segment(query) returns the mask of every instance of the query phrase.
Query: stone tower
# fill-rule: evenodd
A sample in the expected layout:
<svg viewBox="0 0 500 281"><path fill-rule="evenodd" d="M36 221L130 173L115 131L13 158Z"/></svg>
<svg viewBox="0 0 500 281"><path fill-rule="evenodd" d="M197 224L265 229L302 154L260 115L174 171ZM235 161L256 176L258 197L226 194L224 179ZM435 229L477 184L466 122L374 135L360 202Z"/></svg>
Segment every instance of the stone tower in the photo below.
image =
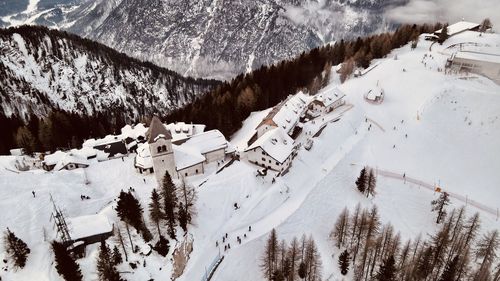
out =
<svg viewBox="0 0 500 281"><path fill-rule="evenodd" d="M172 178L177 178L176 166L171 142L172 138L171 133L167 130L158 117L154 116L152 119L150 126L147 133L149 147L151 155L153 161L153 165L155 176L159 184L161 185L166 171L168 171Z"/></svg>

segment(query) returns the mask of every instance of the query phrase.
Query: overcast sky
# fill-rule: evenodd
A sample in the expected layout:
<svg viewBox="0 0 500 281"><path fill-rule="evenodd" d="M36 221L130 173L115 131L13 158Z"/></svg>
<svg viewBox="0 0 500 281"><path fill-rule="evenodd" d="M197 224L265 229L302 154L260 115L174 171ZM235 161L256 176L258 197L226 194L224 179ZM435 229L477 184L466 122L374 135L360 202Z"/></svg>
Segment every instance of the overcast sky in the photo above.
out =
<svg viewBox="0 0 500 281"><path fill-rule="evenodd" d="M387 16L392 20L403 23L418 23L449 22L450 24L463 19L474 22L480 23L485 18L490 18L493 24L495 29L500 30L500 0L410 0L407 5L391 9L387 12Z"/></svg>

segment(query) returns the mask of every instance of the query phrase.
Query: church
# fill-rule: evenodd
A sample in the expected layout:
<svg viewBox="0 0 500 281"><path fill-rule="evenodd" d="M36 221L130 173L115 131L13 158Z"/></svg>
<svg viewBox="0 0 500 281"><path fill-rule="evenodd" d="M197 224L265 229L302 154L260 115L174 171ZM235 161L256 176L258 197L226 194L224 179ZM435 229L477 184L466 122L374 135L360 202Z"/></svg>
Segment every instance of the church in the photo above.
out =
<svg viewBox="0 0 500 281"><path fill-rule="evenodd" d="M173 179L178 179L205 173L206 168L209 164L214 163L218 166L223 164L234 155L235 149L225 138L223 134L217 130L212 130L204 132L200 130L198 125L192 125L184 124L184 126L194 126L198 128L192 135L185 135L183 138L173 137L177 132L172 132L167 128L175 128L172 124L165 126L157 116L153 117L149 128L146 134L147 142L139 146L135 161L135 167L140 173L147 172L154 172L157 182L161 183L167 170Z"/></svg>

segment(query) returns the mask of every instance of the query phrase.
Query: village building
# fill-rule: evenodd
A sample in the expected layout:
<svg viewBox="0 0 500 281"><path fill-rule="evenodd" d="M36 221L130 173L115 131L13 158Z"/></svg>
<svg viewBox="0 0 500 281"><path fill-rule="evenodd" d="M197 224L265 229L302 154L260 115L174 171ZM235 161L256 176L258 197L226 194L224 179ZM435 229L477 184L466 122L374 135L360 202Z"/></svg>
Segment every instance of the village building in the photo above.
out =
<svg viewBox="0 0 500 281"><path fill-rule="evenodd" d="M307 95L301 92L297 94L290 96L272 109L269 113L260 123L257 127L255 135L249 141L249 145L262 136L268 131L278 127L283 129L289 136L296 136L300 131L301 126L298 126L301 119L305 117L305 113L308 108L308 104L311 98Z"/></svg>
<svg viewBox="0 0 500 281"><path fill-rule="evenodd" d="M259 138L254 142L245 150L248 161L262 167L283 173L287 171L291 164L294 150L294 140L281 128L274 128L264 133L264 135Z"/></svg>
<svg viewBox="0 0 500 281"><path fill-rule="evenodd" d="M371 103L379 104L383 102L384 97L384 93L383 89L378 86L376 86L368 91L364 96L365 100Z"/></svg>
<svg viewBox="0 0 500 281"><path fill-rule="evenodd" d="M125 141L121 135L109 135L101 139L89 139L84 142L82 146L91 148L102 151L108 154L109 159L110 158L122 155L127 155L128 151L127 146Z"/></svg>
<svg viewBox="0 0 500 281"><path fill-rule="evenodd" d="M98 214L93 215L88 215L70 218L67 219L69 236L70 236L72 248L72 252L79 256L85 256L85 247L90 244L98 243L105 240L113 235L113 227L105 215Z"/></svg>
<svg viewBox="0 0 500 281"><path fill-rule="evenodd" d="M499 84L500 84L500 54L487 53L472 51L460 51L453 54L451 58L447 62L446 67L450 69L452 72L473 73L485 76Z"/></svg>
<svg viewBox="0 0 500 281"><path fill-rule="evenodd" d="M134 165L138 172L143 173L149 173L154 172L158 182L161 183L164 176L167 171L172 178L180 178L187 177L204 173L206 164L215 162L219 165L229 158L233 156L235 152L235 148L228 142L220 131L214 130L203 132L205 125L196 125L180 123L165 125L156 117L153 117L147 133L148 143L138 147Z"/></svg>
<svg viewBox="0 0 500 281"><path fill-rule="evenodd" d="M333 88L319 93L315 95L313 99L309 105L309 108L312 112L313 116L323 115L331 112L335 109L345 104L345 102L343 99L345 96L345 94L337 88Z"/></svg>
<svg viewBox="0 0 500 281"><path fill-rule="evenodd" d="M481 25L480 24L464 21L460 21L447 27L447 33L449 37L451 37L464 32L467 31L479 31L479 29ZM435 38L439 38L439 36L442 32L442 29L440 29L434 32Z"/></svg>
<svg viewBox="0 0 500 281"><path fill-rule="evenodd" d="M85 159L81 157L76 156L72 153L68 153L60 151L56 151L55 153L45 156L42 162L42 168L47 171L72 170L80 168L86 168L89 166L89 162Z"/></svg>

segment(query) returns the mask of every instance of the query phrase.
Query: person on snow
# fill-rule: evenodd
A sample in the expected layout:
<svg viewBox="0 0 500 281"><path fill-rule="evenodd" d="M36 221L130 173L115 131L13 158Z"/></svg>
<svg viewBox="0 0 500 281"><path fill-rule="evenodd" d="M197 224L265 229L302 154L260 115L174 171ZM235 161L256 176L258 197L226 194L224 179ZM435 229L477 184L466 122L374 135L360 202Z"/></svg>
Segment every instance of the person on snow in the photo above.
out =
<svg viewBox="0 0 500 281"><path fill-rule="evenodd" d="M36 196L35 191L32 191L32 194L35 199Z"/></svg>

